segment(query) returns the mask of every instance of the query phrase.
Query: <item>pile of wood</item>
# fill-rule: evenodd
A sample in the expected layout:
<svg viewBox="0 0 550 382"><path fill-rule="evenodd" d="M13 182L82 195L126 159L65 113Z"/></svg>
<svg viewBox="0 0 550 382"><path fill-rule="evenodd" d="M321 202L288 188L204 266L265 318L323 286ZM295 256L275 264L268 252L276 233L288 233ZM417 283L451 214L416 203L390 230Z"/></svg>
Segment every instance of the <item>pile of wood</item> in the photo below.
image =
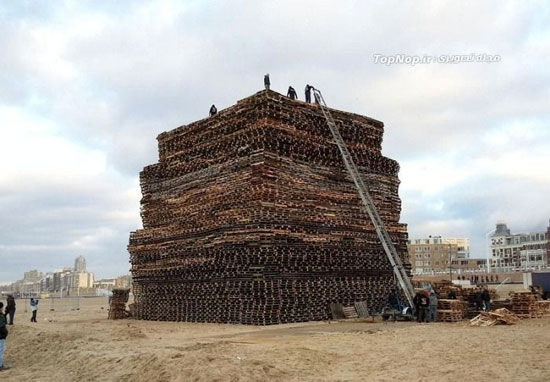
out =
<svg viewBox="0 0 550 382"><path fill-rule="evenodd" d="M505 308L511 311L512 309L512 303L510 299L508 298L506 299L497 299L492 301L491 304L493 310L496 310L501 308Z"/></svg>
<svg viewBox="0 0 550 382"><path fill-rule="evenodd" d="M530 291L519 291L510 293L512 306L512 310L518 317L525 318L537 318L542 317L543 313L541 309L541 305L538 303L537 296Z"/></svg>
<svg viewBox="0 0 550 382"><path fill-rule="evenodd" d="M461 300L455 299L439 299L437 309L437 322L457 322L462 320L463 316L463 304Z"/></svg>
<svg viewBox="0 0 550 382"><path fill-rule="evenodd" d="M542 316L549 316L550 314L550 300L538 300L537 302L539 311Z"/></svg>
<svg viewBox="0 0 550 382"><path fill-rule="evenodd" d="M341 156L318 106L292 100L272 91L262 91L211 117L159 135L159 163L146 167L139 176L142 190L141 213L144 228L131 234L128 248L132 267L137 318L155 320L266 324L329 319L331 302L353 307L355 302L364 301L372 312L381 311L395 283L392 270L370 220L363 210L356 190L345 169ZM398 194L398 163L381 155L383 123L363 116L333 110L332 114L351 153L369 185L375 203L402 260L409 268L406 225L399 223L401 204Z"/></svg>
<svg viewBox="0 0 550 382"><path fill-rule="evenodd" d="M512 325L518 323L520 320L520 318L512 312L504 308L501 308L494 311L488 312L482 312L474 318L470 320L470 326L482 326L505 325Z"/></svg>
<svg viewBox="0 0 550 382"><path fill-rule="evenodd" d="M129 298L129 289L113 289L113 294L110 300L109 312L108 313L108 318L113 320L118 319L122 319L128 317L128 313L126 311L126 304Z"/></svg>

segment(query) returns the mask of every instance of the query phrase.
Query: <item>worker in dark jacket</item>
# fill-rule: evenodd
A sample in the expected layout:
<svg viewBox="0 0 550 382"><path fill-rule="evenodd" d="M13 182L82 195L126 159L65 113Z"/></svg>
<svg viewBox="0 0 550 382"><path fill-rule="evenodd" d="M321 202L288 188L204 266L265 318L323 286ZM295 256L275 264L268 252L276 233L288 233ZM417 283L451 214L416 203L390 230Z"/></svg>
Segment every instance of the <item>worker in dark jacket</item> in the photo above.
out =
<svg viewBox="0 0 550 382"><path fill-rule="evenodd" d="M6 339L8 335L8 331L6 325L6 320L4 315L0 314L0 371L7 369L3 362L3 357L5 346ZM0 311L1 313L3 307L3 303L1 301L0 303Z"/></svg>
<svg viewBox="0 0 550 382"><path fill-rule="evenodd" d="M209 112L210 117L211 117L217 114L217 109L215 105L213 104L210 109Z"/></svg>
<svg viewBox="0 0 550 382"><path fill-rule="evenodd" d="M13 325L15 312L16 310L16 305L14 297L12 295L8 295L7 298L7 303L5 311L6 318L6 322L9 314L9 325Z"/></svg>
<svg viewBox="0 0 550 382"><path fill-rule="evenodd" d="M429 308L429 298L426 293L428 291L419 291L415 296L413 300L416 310L417 322L427 322L427 315Z"/></svg>
<svg viewBox="0 0 550 382"><path fill-rule="evenodd" d="M311 91L313 87L308 84L307 84L305 88L305 100L306 102L311 103Z"/></svg>
<svg viewBox="0 0 550 382"><path fill-rule="evenodd" d="M452 288L448 294L448 299L457 299L457 297L456 293Z"/></svg>
<svg viewBox="0 0 550 382"><path fill-rule="evenodd" d="M482 293L480 292L475 292L474 295L474 300L476 307L477 310L479 311L483 310L483 302Z"/></svg>
<svg viewBox="0 0 550 382"><path fill-rule="evenodd" d="M487 288L486 289L485 287L481 293L481 298L483 301L485 311L490 311L491 309L491 297L489 292Z"/></svg>
<svg viewBox="0 0 550 382"><path fill-rule="evenodd" d="M269 74L265 74L264 77L264 83L265 89L269 90L270 88L270 81Z"/></svg>
<svg viewBox="0 0 550 382"><path fill-rule="evenodd" d="M296 100L297 98L297 94L295 90L292 86L289 86L287 94L287 96L293 100Z"/></svg>

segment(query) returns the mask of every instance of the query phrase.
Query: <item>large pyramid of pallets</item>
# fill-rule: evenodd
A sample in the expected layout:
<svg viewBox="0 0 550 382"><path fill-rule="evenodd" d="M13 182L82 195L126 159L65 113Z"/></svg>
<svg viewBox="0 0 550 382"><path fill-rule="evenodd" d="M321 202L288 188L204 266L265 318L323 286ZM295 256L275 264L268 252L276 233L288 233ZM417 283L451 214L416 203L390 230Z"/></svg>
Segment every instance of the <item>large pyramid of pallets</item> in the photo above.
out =
<svg viewBox="0 0 550 382"><path fill-rule="evenodd" d="M318 106L290 99L272 91L260 91L213 116L158 135L159 163L145 167L141 174L143 228L131 234L128 248L131 258L136 317L140 319L255 324L266 324L329 319L331 302L351 306L354 302L365 301L372 312L381 310L395 282L391 268L367 215L362 210L359 197L345 170L341 156ZM398 195L398 163L381 155L383 123L367 117L331 109L343 137L369 184L375 202L402 259L408 265L406 225L399 223L401 204Z"/></svg>

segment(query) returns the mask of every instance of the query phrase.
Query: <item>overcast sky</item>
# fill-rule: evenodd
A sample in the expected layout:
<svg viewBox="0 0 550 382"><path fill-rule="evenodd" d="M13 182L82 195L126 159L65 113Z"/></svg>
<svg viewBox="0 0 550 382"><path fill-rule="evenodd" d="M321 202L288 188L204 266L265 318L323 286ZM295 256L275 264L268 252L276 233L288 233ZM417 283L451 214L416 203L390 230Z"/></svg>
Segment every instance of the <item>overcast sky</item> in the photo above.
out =
<svg viewBox="0 0 550 382"><path fill-rule="evenodd" d="M129 272L127 245L129 232L140 227L138 173L144 166L157 161L156 135L205 116L212 102L222 109L263 88L263 73L270 72L273 89L283 94L290 83L300 92L307 81L321 89L330 106L374 117L386 123L383 153L401 163L402 222L408 223L411 239L430 235L465 236L472 240L472 256L485 256L487 234L498 220L505 220L513 231L545 230L550 214L550 8L546 1L299 1L12 1L0 2L0 283L19 279L26 269L49 271L72 264L75 257L82 254L97 277L111 277ZM436 63L412 65L375 63L375 54L388 59L394 55L439 57L472 54L500 55L499 62Z"/></svg>

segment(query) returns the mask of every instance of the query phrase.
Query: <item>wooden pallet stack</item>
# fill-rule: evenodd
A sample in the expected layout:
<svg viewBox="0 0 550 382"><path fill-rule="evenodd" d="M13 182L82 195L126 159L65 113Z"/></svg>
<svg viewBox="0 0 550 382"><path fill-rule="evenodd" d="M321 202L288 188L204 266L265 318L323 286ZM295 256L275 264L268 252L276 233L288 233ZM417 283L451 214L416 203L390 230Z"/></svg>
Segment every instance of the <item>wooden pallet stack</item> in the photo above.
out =
<svg viewBox="0 0 550 382"><path fill-rule="evenodd" d="M130 234L129 250L134 284L136 318L155 320L265 324L327 319L331 317L330 304L335 303L351 306L363 300L371 311L381 311L395 283L391 267L369 219L362 209L357 191L347 175L342 159L321 111L316 105L292 100L272 91L262 91L211 117L159 135L159 163L146 167L139 176L142 190L141 211L143 228ZM399 223L401 204L398 194L398 163L381 155L383 123L363 116L332 110L333 116L349 149L369 184L374 201L402 260L408 266L406 225Z"/></svg>
<svg viewBox="0 0 550 382"><path fill-rule="evenodd" d="M536 297L532 292L528 291L517 291L515 292L511 292L510 294L512 306L512 310L518 317L523 318L538 318L542 317L543 313Z"/></svg>
<svg viewBox="0 0 550 382"><path fill-rule="evenodd" d="M540 311L542 316L550 316L550 300L537 300L538 308Z"/></svg>
<svg viewBox="0 0 550 382"><path fill-rule="evenodd" d="M462 320L463 316L463 301L456 299L439 299L437 309L437 322L457 322Z"/></svg>
<svg viewBox="0 0 550 382"><path fill-rule="evenodd" d="M108 318L113 320L126 318L128 315L126 311L126 303L128 302L130 289L119 289L117 288L112 291L113 294L110 300L109 312L108 313Z"/></svg>

